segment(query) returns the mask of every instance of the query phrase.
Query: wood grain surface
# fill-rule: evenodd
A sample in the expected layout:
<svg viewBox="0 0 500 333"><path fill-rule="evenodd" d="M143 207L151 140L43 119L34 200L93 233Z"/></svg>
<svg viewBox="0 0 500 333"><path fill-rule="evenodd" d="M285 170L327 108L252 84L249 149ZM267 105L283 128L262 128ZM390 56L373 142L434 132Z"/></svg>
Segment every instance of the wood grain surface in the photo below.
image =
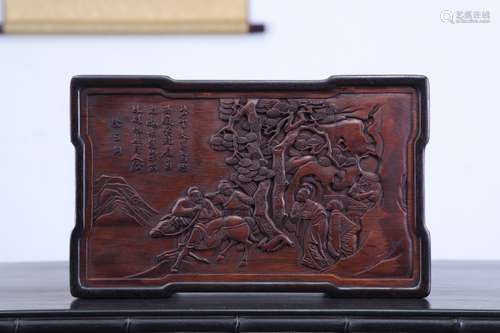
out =
<svg viewBox="0 0 500 333"><path fill-rule="evenodd" d="M337 78L315 82L180 82L162 78L98 78L80 77L73 80L73 141L77 149L78 205L77 223L72 240L73 294L80 296L165 296L176 290L294 290L323 291L346 296L382 295L387 296L425 296L429 289L428 239L423 223L422 155L427 138L426 81L423 77L369 78Z"/></svg>

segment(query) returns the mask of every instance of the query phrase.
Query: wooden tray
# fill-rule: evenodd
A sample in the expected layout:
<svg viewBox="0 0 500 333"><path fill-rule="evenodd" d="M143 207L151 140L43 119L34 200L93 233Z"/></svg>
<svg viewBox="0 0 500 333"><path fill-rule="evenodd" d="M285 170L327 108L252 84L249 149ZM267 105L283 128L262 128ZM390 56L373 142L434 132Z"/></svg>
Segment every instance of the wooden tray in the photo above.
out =
<svg viewBox="0 0 500 333"><path fill-rule="evenodd" d="M424 225L423 152L428 139L427 78L420 76L334 77L324 81L259 82L251 81L227 82L176 81L165 77L85 77L74 77L72 84L72 141L76 149L77 201L76 225L71 239L71 291L77 297L159 297L178 291L313 291L342 296L367 297L425 297L430 291L430 259L428 234Z"/></svg>

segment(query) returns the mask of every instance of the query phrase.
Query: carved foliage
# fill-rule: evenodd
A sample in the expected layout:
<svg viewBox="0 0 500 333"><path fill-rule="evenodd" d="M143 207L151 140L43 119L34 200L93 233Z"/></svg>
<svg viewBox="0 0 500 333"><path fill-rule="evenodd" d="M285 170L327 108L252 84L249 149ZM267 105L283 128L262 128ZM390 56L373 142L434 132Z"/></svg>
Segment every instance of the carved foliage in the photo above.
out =
<svg viewBox="0 0 500 333"><path fill-rule="evenodd" d="M381 183L377 173L383 152L383 143L375 117L381 109L381 105L374 105L364 118L359 117L352 106L340 110L325 100L297 99L225 99L220 101L219 118L226 123L210 140L213 150L230 152L225 163L232 168L231 180L248 195L258 196L259 203L255 208L255 215L263 217L257 224L266 241L271 243L275 238L283 234L282 230L291 224L302 249L301 263L315 269L323 269L342 257L350 256L359 248L358 236L361 230L361 218L367 211L375 206L382 197ZM339 136L336 132L346 132L342 128L353 124L359 128L359 133L353 133L363 138L364 144L349 145L350 137ZM363 170L364 159L373 170ZM355 175L349 180L345 179L347 174ZM296 194L303 192L299 200Z"/></svg>

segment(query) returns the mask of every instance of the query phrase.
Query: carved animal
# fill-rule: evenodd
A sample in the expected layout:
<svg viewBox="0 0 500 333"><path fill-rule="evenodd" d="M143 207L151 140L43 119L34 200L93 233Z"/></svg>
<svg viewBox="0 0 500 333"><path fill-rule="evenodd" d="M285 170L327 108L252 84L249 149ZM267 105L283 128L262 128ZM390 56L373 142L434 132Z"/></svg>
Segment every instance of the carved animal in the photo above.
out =
<svg viewBox="0 0 500 333"><path fill-rule="evenodd" d="M193 233L198 233L199 237L199 241L194 248L196 250L203 250L216 248L220 249L217 256L217 261L223 260L228 251L235 245L241 245L243 253L239 265L243 266L247 264L249 247L258 241L252 235L251 228L244 218L237 216L227 216L214 219L206 224L196 224L192 227L182 225L181 220L175 217L168 217L164 219L155 227L150 231L150 236L154 238L175 237L184 237L187 239ZM170 259L178 254L178 249L174 249L163 253L157 256L157 261L161 261Z"/></svg>

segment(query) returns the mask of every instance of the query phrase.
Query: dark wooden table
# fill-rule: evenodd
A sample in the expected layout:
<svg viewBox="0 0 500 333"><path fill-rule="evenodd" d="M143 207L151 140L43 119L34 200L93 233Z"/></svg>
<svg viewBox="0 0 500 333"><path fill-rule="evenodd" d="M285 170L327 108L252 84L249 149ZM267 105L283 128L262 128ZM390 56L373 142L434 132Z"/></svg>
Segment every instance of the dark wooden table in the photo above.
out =
<svg viewBox="0 0 500 333"><path fill-rule="evenodd" d="M500 262L486 261L480 262L448 261L433 262L432 295L426 299L341 299L328 297L321 294L263 294L209 293L177 294L168 299L112 300L84 300L71 298L68 288L68 264L61 263L0 264L0 332L63 332L67 333L92 332L322 332L500 332Z"/></svg>

